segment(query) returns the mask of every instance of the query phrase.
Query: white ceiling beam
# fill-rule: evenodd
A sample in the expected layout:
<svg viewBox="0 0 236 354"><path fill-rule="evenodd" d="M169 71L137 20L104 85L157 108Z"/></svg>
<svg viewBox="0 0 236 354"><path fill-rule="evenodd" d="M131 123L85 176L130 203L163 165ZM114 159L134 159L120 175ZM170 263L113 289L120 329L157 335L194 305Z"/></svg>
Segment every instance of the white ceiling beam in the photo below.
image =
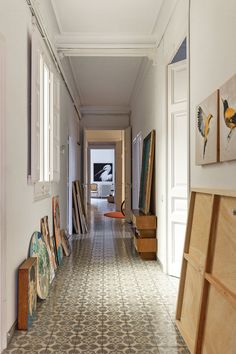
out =
<svg viewBox="0 0 236 354"><path fill-rule="evenodd" d="M130 115L131 112L130 107L122 106L80 106L80 111L83 116L86 115Z"/></svg>
<svg viewBox="0 0 236 354"><path fill-rule="evenodd" d="M138 36L130 37L118 36L114 37L100 36L100 37L71 35L72 36L65 35L61 35L56 37L56 47L58 52L62 57L65 56L74 57L72 56L105 57L148 57L154 64L156 61L157 49L155 37L153 36Z"/></svg>

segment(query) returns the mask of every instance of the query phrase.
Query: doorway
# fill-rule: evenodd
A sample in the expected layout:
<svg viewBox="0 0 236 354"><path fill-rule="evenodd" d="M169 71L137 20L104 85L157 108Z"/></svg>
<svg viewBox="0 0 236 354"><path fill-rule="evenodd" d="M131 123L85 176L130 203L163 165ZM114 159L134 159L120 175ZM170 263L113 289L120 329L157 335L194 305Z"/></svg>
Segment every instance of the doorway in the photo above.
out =
<svg viewBox="0 0 236 354"><path fill-rule="evenodd" d="M5 162L5 86L5 42L3 38L0 33L0 132L1 136L0 145L0 177L1 175L0 184L0 201L1 205L0 214L0 257L1 255L0 264L0 353L6 346L6 330L5 326L6 322L6 263L6 235L5 212L5 168L4 170Z"/></svg>
<svg viewBox="0 0 236 354"><path fill-rule="evenodd" d="M103 146L106 145L112 146L115 152L114 162L115 168L115 174L114 183L115 193L114 197L115 207L117 211L121 211L121 204L125 199L125 206L124 210L126 219L130 221L131 199L131 139L130 141L131 132L130 127L123 130L84 130L84 178L83 182L84 190L84 202L86 206L90 198L90 181L91 167L89 162L90 158L90 152L89 152L91 145Z"/></svg>
<svg viewBox="0 0 236 354"><path fill-rule="evenodd" d="M186 55L186 38L180 47L171 63L168 67L168 168L167 177L168 175L167 193L168 197L167 202L167 228L168 232L167 247L167 256L168 274L173 276L180 277L181 268L187 216L188 196L189 184L188 180L189 170L188 156L189 152L189 126L187 109L188 105L188 65Z"/></svg>
<svg viewBox="0 0 236 354"><path fill-rule="evenodd" d="M89 145L89 170L90 192L90 199L107 199L109 203L114 203L115 189L115 176L116 172L115 155L115 146L111 145L99 145Z"/></svg>

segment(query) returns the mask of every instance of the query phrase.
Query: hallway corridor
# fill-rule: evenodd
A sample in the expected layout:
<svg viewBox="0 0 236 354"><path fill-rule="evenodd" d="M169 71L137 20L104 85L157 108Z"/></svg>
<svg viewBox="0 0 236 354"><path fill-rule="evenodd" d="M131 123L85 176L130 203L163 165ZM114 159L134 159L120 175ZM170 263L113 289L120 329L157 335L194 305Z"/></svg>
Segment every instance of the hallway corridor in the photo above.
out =
<svg viewBox="0 0 236 354"><path fill-rule="evenodd" d="M52 353L61 354L67 353L104 354L108 353L121 354L131 353L149 354L174 354L178 353L185 354L189 353L182 338L176 329L174 322L175 303L178 284L177 280L163 274L156 262L140 260L133 247L131 240L130 226L122 221L106 218L102 215L107 209L107 200L92 200L91 215L91 228L88 235L74 238L72 255L68 258L64 257L64 261L58 272L47 300L39 304L37 312L37 318L29 332L17 332L13 338L10 345L4 354L43 353Z"/></svg>

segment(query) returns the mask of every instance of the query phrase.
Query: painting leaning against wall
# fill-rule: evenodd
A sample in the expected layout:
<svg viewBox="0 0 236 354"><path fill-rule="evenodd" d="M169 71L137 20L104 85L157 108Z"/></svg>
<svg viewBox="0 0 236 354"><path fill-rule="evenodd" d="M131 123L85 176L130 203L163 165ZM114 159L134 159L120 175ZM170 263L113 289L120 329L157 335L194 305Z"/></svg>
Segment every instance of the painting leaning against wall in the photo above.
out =
<svg viewBox="0 0 236 354"><path fill-rule="evenodd" d="M142 164L141 175L140 187L139 202L139 208L144 214L148 214L150 210L151 186L152 188L152 179L154 163L155 143L155 132L153 129L145 138L143 142Z"/></svg>
<svg viewBox="0 0 236 354"><path fill-rule="evenodd" d="M36 231L37 232L34 232L31 238L30 247L29 253L30 257L36 257L37 259L37 291L38 297L42 299L46 299L48 295L49 291L50 281L50 264L49 257L46 245L44 241L41 233Z"/></svg>

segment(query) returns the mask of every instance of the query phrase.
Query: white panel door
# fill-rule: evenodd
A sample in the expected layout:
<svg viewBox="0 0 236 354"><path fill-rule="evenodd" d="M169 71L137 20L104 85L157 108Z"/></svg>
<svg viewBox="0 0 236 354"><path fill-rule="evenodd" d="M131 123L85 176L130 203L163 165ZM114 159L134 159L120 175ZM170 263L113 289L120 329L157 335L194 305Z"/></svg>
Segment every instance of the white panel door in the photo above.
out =
<svg viewBox="0 0 236 354"><path fill-rule="evenodd" d="M133 140L132 145L132 209L138 209L139 201L140 180L141 176L141 170L142 150L142 136L140 132Z"/></svg>
<svg viewBox="0 0 236 354"><path fill-rule="evenodd" d="M131 129L130 127L124 130L124 151L123 156L124 156L125 176L125 216L127 221L130 221L131 203Z"/></svg>
<svg viewBox="0 0 236 354"><path fill-rule="evenodd" d="M6 97L6 82L5 78L6 62L6 48L5 39L0 35L0 207L1 205L0 212L0 353L6 346L6 330L7 332L6 325L6 221L6 202L5 179L5 151L6 147L5 140L5 125L6 109L5 105Z"/></svg>
<svg viewBox="0 0 236 354"><path fill-rule="evenodd" d="M122 157L122 141L118 141L117 143L116 141L115 154L115 200L116 210L119 211L121 210L122 198L122 178L123 174Z"/></svg>
<svg viewBox="0 0 236 354"><path fill-rule="evenodd" d="M83 177L84 175L83 184L83 192L85 212L87 216L88 193L90 192L90 188L88 188L88 182L89 184L88 175L88 171L90 166L88 163L88 142L86 133L86 129L84 132L83 149L83 160L84 158L83 165Z"/></svg>
<svg viewBox="0 0 236 354"><path fill-rule="evenodd" d="M168 274L179 277L181 268L187 216L188 192L188 151L189 147L188 136L187 94L187 62L186 60L169 65L168 70L168 215Z"/></svg>

